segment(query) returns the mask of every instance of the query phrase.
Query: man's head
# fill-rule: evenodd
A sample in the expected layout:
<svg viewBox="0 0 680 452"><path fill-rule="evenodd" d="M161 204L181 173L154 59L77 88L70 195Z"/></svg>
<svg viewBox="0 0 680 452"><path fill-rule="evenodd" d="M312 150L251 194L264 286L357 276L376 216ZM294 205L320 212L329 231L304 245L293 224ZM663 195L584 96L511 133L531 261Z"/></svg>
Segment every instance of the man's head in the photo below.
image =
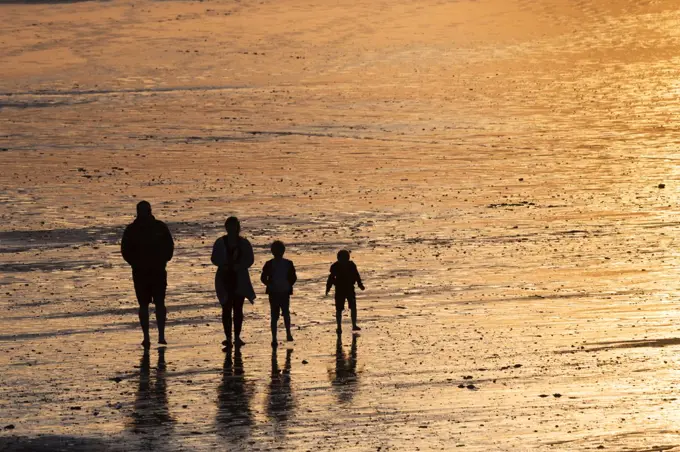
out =
<svg viewBox="0 0 680 452"><path fill-rule="evenodd" d="M347 250L340 250L337 254L337 260L340 262L348 262L350 259L350 252Z"/></svg>
<svg viewBox="0 0 680 452"><path fill-rule="evenodd" d="M271 251L274 256L274 257L279 258L283 256L285 252L285 246L283 242L278 240L277 240L272 243L271 247Z"/></svg>
<svg viewBox="0 0 680 452"><path fill-rule="evenodd" d="M230 216L225 222L225 228L227 232L228 235L232 235L239 236L240 232L240 223L237 217L233 216Z"/></svg>
<svg viewBox="0 0 680 452"><path fill-rule="evenodd" d="M139 218L147 218L151 217L152 213L152 211L150 203L146 201L142 201L137 204L136 209L138 219Z"/></svg>

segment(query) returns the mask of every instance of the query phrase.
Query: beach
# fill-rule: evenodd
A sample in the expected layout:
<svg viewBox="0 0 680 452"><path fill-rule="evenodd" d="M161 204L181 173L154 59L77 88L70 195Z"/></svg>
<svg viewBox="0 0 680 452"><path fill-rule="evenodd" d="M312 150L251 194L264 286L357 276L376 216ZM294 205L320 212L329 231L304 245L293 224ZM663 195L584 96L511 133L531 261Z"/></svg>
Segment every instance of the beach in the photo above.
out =
<svg viewBox="0 0 680 452"><path fill-rule="evenodd" d="M140 1L102 2L0 2L0 356L0 450L283 450L680 451L678 380L677 272L680 261L675 239L679 168L677 111L680 107L680 6L674 2L526 0L348 2L345 6L325 1ZM157 218L166 222L175 239L175 256L168 266L168 346L144 354L130 269L120 255L120 239L140 200L149 201ZM210 252L229 214L238 216L256 254L251 274L258 297L246 310L241 354L225 353ZM294 342L270 348L269 306L259 275L274 239L283 240L299 276L291 302ZM324 297L327 273L339 249L350 249L367 288L358 294L360 334L352 335L348 316L340 342L336 339L333 297Z"/></svg>

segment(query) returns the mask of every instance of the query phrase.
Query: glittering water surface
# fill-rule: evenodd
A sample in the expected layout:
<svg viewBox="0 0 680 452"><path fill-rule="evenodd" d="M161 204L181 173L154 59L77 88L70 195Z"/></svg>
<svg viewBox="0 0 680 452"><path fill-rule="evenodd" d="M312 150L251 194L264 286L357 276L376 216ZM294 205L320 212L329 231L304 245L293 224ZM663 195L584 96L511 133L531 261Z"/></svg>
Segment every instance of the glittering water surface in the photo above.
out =
<svg viewBox="0 0 680 452"><path fill-rule="evenodd" d="M680 450L677 357L675 228L679 136L676 118L680 102L680 7L677 2L524 0L352 2L292 1L270 2L2 2L0 37L0 310L0 429L0 448L11 450L450 450ZM247 311L244 336L248 343L240 353L224 353L208 252L228 214L237 214L256 249L255 282L274 238L284 239L301 276L292 302L295 342L271 352L265 291ZM168 347L143 354L129 269L118 255L118 241L139 199L148 199L176 237L177 253L170 267ZM342 247L350 248L368 289L359 295L361 336L346 333L336 342L332 300L322 298L327 268Z"/></svg>

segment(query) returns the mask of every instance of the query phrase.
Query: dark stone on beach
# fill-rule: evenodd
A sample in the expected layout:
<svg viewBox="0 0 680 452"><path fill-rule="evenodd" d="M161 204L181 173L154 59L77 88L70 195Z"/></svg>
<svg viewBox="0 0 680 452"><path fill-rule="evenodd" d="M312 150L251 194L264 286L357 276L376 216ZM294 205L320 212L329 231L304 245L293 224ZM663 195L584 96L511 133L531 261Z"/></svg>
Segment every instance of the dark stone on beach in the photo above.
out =
<svg viewBox="0 0 680 452"><path fill-rule="evenodd" d="M463 378L464 380L468 380L473 379L473 376L464 376Z"/></svg>
<svg viewBox="0 0 680 452"><path fill-rule="evenodd" d="M514 368L518 368L522 367L522 364L516 364L515 363Z"/></svg>
<svg viewBox="0 0 680 452"><path fill-rule="evenodd" d="M122 381L122 378L120 377L114 377L109 380L116 382L117 383L118 383Z"/></svg>
<svg viewBox="0 0 680 452"><path fill-rule="evenodd" d="M69 408L72 410L79 410L83 409L79 406L73 406Z"/></svg>
<svg viewBox="0 0 680 452"><path fill-rule="evenodd" d="M661 189L665 188L665 184L664 183L660 183L658 186L659 189Z"/></svg>
<svg viewBox="0 0 680 452"><path fill-rule="evenodd" d="M475 385L471 384L469 384L468 386L467 384L467 389L471 390L475 390L478 389Z"/></svg>
<svg viewBox="0 0 680 452"><path fill-rule="evenodd" d="M546 394L540 394L539 397L544 398L548 397L548 395Z"/></svg>
<svg viewBox="0 0 680 452"><path fill-rule="evenodd" d="M554 395L553 393L553 397L558 398L562 397L563 396L559 393L555 393Z"/></svg>
<svg viewBox="0 0 680 452"><path fill-rule="evenodd" d="M465 385L463 384L459 384L458 387L459 388L463 389L464 387L465 389Z"/></svg>
<svg viewBox="0 0 680 452"><path fill-rule="evenodd" d="M308 364L308 361L306 360L302 360L302 364L304 365Z"/></svg>
<svg viewBox="0 0 680 452"><path fill-rule="evenodd" d="M6 430L11 430L15 429L15 425L11 424L4 426L5 431Z"/></svg>
<svg viewBox="0 0 680 452"><path fill-rule="evenodd" d="M518 179L520 182L524 181L524 178L520 178Z"/></svg>

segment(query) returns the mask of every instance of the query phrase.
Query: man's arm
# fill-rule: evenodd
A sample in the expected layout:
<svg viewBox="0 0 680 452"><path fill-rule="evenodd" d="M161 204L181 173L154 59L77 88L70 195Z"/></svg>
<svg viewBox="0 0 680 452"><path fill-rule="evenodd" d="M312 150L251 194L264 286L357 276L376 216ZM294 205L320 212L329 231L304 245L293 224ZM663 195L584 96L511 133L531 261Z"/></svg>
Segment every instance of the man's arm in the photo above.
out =
<svg viewBox="0 0 680 452"><path fill-rule="evenodd" d="M174 241L170 231L166 224L162 223L164 230L164 249L166 253L166 262L169 262L172 258L174 254Z"/></svg>
<svg viewBox="0 0 680 452"><path fill-rule="evenodd" d="M130 236L131 235L129 225L124 231L121 243L121 254L124 259L128 264L132 265L132 261L134 260L133 253L133 245L131 242L132 240Z"/></svg>

